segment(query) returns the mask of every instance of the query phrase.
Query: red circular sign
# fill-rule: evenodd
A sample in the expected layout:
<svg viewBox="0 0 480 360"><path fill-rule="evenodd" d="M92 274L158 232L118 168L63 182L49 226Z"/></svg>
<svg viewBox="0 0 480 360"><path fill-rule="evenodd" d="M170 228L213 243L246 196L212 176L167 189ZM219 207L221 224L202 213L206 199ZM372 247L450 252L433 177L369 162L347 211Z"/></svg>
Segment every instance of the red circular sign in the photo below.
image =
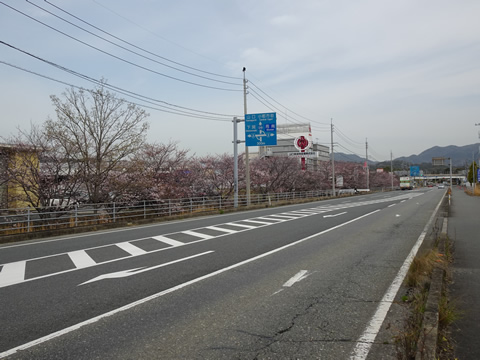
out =
<svg viewBox="0 0 480 360"><path fill-rule="evenodd" d="M303 150L302 151L306 149L310 146L310 144L309 140L302 135L302 136L296 138L294 142L295 147L299 150Z"/></svg>

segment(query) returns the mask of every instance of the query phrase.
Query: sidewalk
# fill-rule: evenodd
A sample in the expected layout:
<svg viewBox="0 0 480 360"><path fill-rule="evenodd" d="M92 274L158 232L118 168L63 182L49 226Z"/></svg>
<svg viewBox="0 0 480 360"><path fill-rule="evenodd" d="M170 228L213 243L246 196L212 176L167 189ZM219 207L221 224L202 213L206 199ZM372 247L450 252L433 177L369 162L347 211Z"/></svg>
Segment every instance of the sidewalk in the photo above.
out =
<svg viewBox="0 0 480 360"><path fill-rule="evenodd" d="M452 205L450 211L448 227L448 235L454 246L454 262L452 268L453 283L451 287L451 299L455 301L458 310L464 314L461 319L456 321L452 327L452 333L455 349L455 357L461 360L480 359L480 343L479 339L480 329L480 197L466 195L462 189L454 187L452 195Z"/></svg>

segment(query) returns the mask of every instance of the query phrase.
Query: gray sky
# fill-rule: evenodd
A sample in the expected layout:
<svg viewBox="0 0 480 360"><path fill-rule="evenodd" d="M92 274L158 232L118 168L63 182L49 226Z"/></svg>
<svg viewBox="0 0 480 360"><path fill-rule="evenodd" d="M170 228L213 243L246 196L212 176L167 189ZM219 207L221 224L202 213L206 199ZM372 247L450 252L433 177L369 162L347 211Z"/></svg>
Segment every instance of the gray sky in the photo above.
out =
<svg viewBox="0 0 480 360"><path fill-rule="evenodd" d="M247 67L246 77L249 81L248 113L276 112L278 124L311 121L314 140L327 145L330 141L330 118L336 129L334 137L338 151L364 156L366 137L369 145L369 157L380 161L395 157L417 154L432 146L465 145L479 142L480 100L480 2L476 0L329 1L313 0L180 0L176 1L72 0L27 1L3 0L0 6L0 40L25 52L95 79L106 78L109 84L137 94L178 106L220 115L192 112L216 120L195 118L149 109L149 141L179 141L181 147L199 155L232 152L232 125L229 115L243 115L242 68ZM48 95L60 95L67 86L12 67L6 63L79 87L92 88L93 84L0 43L0 93L2 137L16 132L17 126L28 129L30 122L38 123L56 115ZM72 26L36 7L32 3L142 55L141 57ZM89 23L131 44L122 42L78 20ZM142 101L119 94L131 101L146 104ZM74 18L51 5L56 6L80 19Z"/></svg>

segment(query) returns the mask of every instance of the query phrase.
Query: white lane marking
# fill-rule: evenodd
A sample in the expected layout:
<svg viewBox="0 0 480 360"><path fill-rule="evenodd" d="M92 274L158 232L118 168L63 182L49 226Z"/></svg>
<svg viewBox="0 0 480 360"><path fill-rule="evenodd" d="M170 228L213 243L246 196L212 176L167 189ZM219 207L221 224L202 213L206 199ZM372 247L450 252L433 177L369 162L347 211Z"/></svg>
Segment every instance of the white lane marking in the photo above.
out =
<svg viewBox="0 0 480 360"><path fill-rule="evenodd" d="M209 226L205 228L209 229L224 232L232 234L237 232L239 231L235 230L223 228L216 226Z"/></svg>
<svg viewBox="0 0 480 360"><path fill-rule="evenodd" d="M255 223L265 225L272 225L272 223L270 222L264 222L255 220L251 220L249 219L247 220L241 220L244 222Z"/></svg>
<svg viewBox="0 0 480 360"><path fill-rule="evenodd" d="M87 254L85 250L76 250L78 251L67 252L68 255L74 264L77 269L88 267L95 265L96 265L96 262Z"/></svg>
<svg viewBox="0 0 480 360"><path fill-rule="evenodd" d="M5 264L0 272L0 287L2 287L21 282L23 282L25 277L26 261L20 261L12 263Z"/></svg>
<svg viewBox="0 0 480 360"><path fill-rule="evenodd" d="M122 243L117 243L116 246L129 253L130 255L135 256L142 255L148 252L134 245L129 242L124 242Z"/></svg>
<svg viewBox="0 0 480 360"><path fill-rule="evenodd" d="M308 271L306 270L302 270L300 271L286 282L283 285L283 287L290 287L297 282L301 281L302 280L306 277L305 274L307 274Z"/></svg>
<svg viewBox="0 0 480 360"><path fill-rule="evenodd" d="M280 222L284 222L289 220L290 219L280 218L276 217L278 216L272 215L267 215L269 216L259 217L256 219L263 219L272 221L276 221L278 223ZM272 224L276 224L276 223L272 223Z"/></svg>
<svg viewBox="0 0 480 360"><path fill-rule="evenodd" d="M226 223L226 225L231 225L240 227L250 229L254 229L258 227L255 226L240 224L232 222L230 223Z"/></svg>
<svg viewBox="0 0 480 360"><path fill-rule="evenodd" d="M325 218L336 217L347 213L348 212L343 212L341 213L334 214L328 215L324 215L323 218Z"/></svg>
<svg viewBox="0 0 480 360"><path fill-rule="evenodd" d="M286 220L284 219L272 218L269 216L267 216L262 217L258 217L255 219L265 220L269 221L282 222ZM275 224L277 223L273 223L269 222L269 224Z"/></svg>
<svg viewBox="0 0 480 360"><path fill-rule="evenodd" d="M79 329L84 326L98 322L98 321L116 314L125 311L149 301L153 300L191 285L204 280L218 275L233 269L268 256L296 245L347 225L379 212L381 210L375 210L375 211L368 213L356 218L304 238L297 241L254 257L213 272L191 280L145 298L136 301L116 309L110 311L66 328L8 350L0 354L0 359L14 354L19 351L27 349L53 339Z"/></svg>
<svg viewBox="0 0 480 360"><path fill-rule="evenodd" d="M181 246L185 244L185 243L172 239L162 236L153 236L152 238L156 240L172 246Z"/></svg>
<svg viewBox="0 0 480 360"><path fill-rule="evenodd" d="M389 208L395 206L397 204L392 204L388 206Z"/></svg>
<svg viewBox="0 0 480 360"><path fill-rule="evenodd" d="M215 237L216 236L213 236L205 234L190 230L186 230L188 231L181 231L181 233L185 234L190 235L204 239L211 239Z"/></svg>
<svg viewBox="0 0 480 360"><path fill-rule="evenodd" d="M269 215L269 217L273 217L289 219L298 219L298 216L290 216L282 214L271 214L273 215Z"/></svg>
<svg viewBox="0 0 480 360"><path fill-rule="evenodd" d="M350 357L351 360L365 360L376 337L386 317L390 307L393 302L413 260L417 253L434 219L443 200L442 198L433 212L430 218L416 242L405 260L396 276L381 300L372 318L361 336L357 341L356 345Z"/></svg>
<svg viewBox="0 0 480 360"><path fill-rule="evenodd" d="M283 291L285 289L282 288L278 290L271 295L272 296L273 296Z"/></svg>
<svg viewBox="0 0 480 360"><path fill-rule="evenodd" d="M303 212L295 211L291 211L284 213L288 215L292 214L291 215L304 217L308 215L307 214Z"/></svg>
<svg viewBox="0 0 480 360"><path fill-rule="evenodd" d="M117 272L106 274L101 275L94 278L78 285L79 286L101 280L106 279L111 279L127 277L163 267L188 260L194 258L202 256L208 254L215 252L213 251L208 251L201 253L197 254L187 257L175 260L167 263L161 264L146 268L144 267L126 270L124 270Z"/></svg>

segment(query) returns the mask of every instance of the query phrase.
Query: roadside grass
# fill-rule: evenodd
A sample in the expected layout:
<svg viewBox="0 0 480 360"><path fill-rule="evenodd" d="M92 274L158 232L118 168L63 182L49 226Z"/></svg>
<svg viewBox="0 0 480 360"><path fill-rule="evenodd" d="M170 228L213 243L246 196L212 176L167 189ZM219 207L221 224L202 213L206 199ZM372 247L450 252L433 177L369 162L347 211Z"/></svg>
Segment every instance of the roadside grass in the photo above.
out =
<svg viewBox="0 0 480 360"><path fill-rule="evenodd" d="M447 360L454 359L454 345L451 334L451 325L456 321L462 318L465 315L457 308L456 300L451 298L448 285L451 283L452 279L451 271L449 266L453 261L453 242L446 236L445 243L445 255L446 269L444 283L447 285L443 287L442 295L439 304L439 323L437 349L437 358L440 360Z"/></svg>
<svg viewBox="0 0 480 360"><path fill-rule="evenodd" d="M438 238L434 248L419 255L414 258L405 279L404 284L408 289L406 294L401 298L403 303L409 307L409 315L404 322L404 328L400 330L394 338L396 350L397 359L402 360L414 360L419 354L421 359L424 355L420 353L422 348L419 343L423 329L423 322L431 281L431 277L434 269L438 267L444 271L444 284L448 284L451 280L451 273L449 267L453 259L452 250L452 244L448 237L443 240ZM453 359L453 342L452 344L450 326L463 315L457 309L455 302L450 299L448 291L448 286L443 286L442 292L438 306L438 326L437 359L442 360ZM444 242L444 254L439 252L438 248L440 241Z"/></svg>
<svg viewBox="0 0 480 360"><path fill-rule="evenodd" d="M430 284L431 275L439 257L437 249L433 249L415 257L412 262L404 282L405 285L408 289L407 293L402 298L403 302L409 307L409 315L405 320L403 329L394 337L397 359L402 360L408 360L415 359L417 352L417 343L422 330L422 325Z"/></svg>

